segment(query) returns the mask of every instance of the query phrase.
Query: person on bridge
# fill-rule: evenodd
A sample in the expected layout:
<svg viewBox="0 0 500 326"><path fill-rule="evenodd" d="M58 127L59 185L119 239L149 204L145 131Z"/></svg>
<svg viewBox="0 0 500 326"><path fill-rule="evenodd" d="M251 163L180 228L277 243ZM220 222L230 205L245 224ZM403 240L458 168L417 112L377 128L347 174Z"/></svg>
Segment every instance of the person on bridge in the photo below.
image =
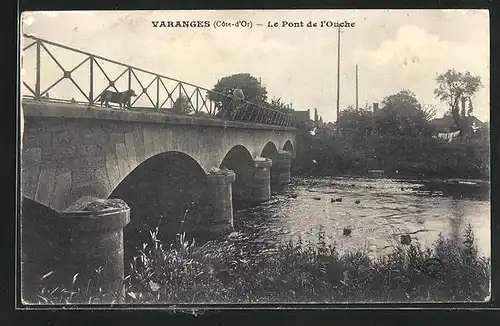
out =
<svg viewBox="0 0 500 326"><path fill-rule="evenodd" d="M242 89L237 86L233 91L233 97L235 98L234 105L234 110L233 114L236 119L241 118L241 116L244 112L243 113L244 102L245 96Z"/></svg>
<svg viewBox="0 0 500 326"><path fill-rule="evenodd" d="M243 101L245 97L242 89L238 87L235 90L234 88L233 95L234 97L241 101Z"/></svg>

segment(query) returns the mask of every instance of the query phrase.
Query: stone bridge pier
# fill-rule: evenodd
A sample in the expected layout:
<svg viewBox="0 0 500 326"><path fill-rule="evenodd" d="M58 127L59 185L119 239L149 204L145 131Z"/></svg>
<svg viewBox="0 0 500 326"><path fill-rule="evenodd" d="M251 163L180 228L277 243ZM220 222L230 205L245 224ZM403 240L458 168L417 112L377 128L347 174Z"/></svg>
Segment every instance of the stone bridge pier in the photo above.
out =
<svg viewBox="0 0 500 326"><path fill-rule="evenodd" d="M215 235L231 232L234 228L233 215L234 210L233 205L235 182L237 174L232 170L221 170L221 173L211 173L207 174L206 179L207 185L205 197L206 201L204 208L208 223L197 223L189 228L193 231L208 233ZM285 151L279 151L277 156L279 160L274 163L271 159L260 157L253 159L253 164L247 172L248 179L244 180L242 185L244 190L236 188L239 197L243 196L246 203L254 205L264 202L270 199L272 186L277 191L285 184L290 182L290 172L292 153ZM275 167L275 170L271 175L272 167ZM270 180L275 180L273 184Z"/></svg>
<svg viewBox="0 0 500 326"><path fill-rule="evenodd" d="M288 151L278 151L278 158L275 164L275 177L277 181L279 187L283 186L282 185L290 182L291 171L292 153Z"/></svg>

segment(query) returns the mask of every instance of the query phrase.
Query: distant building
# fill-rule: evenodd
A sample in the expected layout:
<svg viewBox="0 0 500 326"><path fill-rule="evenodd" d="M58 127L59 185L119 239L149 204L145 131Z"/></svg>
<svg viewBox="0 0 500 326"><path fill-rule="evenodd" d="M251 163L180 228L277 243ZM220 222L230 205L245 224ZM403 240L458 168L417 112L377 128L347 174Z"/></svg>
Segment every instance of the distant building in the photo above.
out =
<svg viewBox="0 0 500 326"><path fill-rule="evenodd" d="M432 119L431 123L434 127L434 131L438 136L438 138L445 138L448 136L455 138L459 136L459 131L464 132L467 137L478 138L487 138L489 135L489 127L488 123L484 123L477 118L472 116L461 117L459 121L461 125L460 129L452 115L445 115L441 118ZM451 141L451 137L449 140Z"/></svg>
<svg viewBox="0 0 500 326"><path fill-rule="evenodd" d="M432 120L431 122L434 127L436 132L446 133L458 131L459 129L454 119L451 115L445 115L441 118L437 118ZM487 124L482 122L477 118L473 116L462 117L461 119L465 126L475 126L479 129L487 128Z"/></svg>
<svg viewBox="0 0 500 326"><path fill-rule="evenodd" d="M304 124L311 120L310 117L310 110L308 109L309 110L299 111L293 111L293 116L297 124L304 123Z"/></svg>

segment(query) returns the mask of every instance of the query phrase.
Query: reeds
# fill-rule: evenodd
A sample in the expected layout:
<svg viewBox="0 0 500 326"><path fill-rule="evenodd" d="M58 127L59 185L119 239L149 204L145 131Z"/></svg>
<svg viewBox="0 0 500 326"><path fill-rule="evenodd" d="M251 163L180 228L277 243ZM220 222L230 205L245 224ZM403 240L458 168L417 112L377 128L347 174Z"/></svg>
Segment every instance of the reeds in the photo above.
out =
<svg viewBox="0 0 500 326"><path fill-rule="evenodd" d="M50 288L44 286L46 278L42 279L39 294L39 303L152 303L172 304L177 303L241 303L286 302L425 302L444 301L484 301L490 294L490 259L479 255L474 240L474 236L469 224L462 241L446 239L441 236L432 248L424 248L417 242L406 246L394 245L392 253L376 259L371 259L366 250L355 250L340 254L336 248L326 244L324 231L319 230L317 243L304 243L300 240L283 244L268 254L245 258L234 246L219 242L210 242L200 245L188 242L182 233L175 244L164 247L157 238L158 230L150 233L151 241L143 246L130 264L130 273L115 291L106 293L90 280L87 287L76 287L72 289Z"/></svg>

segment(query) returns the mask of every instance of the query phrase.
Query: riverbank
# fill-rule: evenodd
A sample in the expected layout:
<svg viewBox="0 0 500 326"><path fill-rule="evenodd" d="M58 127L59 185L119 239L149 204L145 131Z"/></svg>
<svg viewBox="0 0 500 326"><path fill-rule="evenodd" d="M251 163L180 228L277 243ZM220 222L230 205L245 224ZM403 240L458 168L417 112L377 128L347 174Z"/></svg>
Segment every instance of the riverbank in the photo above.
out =
<svg viewBox="0 0 500 326"><path fill-rule="evenodd" d="M357 139L349 138L321 138L305 135L299 135L297 141L297 158L294 163L294 174L305 176L327 176L342 175L347 176L370 177L372 170L382 170L385 177L392 178L419 179L474 179L486 181L490 178L489 166L490 154L489 141L477 141L469 143L457 142L450 143L435 139L428 138L377 136L369 136Z"/></svg>
<svg viewBox="0 0 500 326"><path fill-rule="evenodd" d="M409 187L407 185L402 189L428 193L430 195L441 195L446 197L459 198L466 198L482 200L490 200L491 185L490 180L472 179L446 178L433 178L427 179L401 176L391 177L379 173L376 175L323 175L321 178L358 180L363 181L382 181L386 180L392 182L398 182L413 185ZM304 179L316 179L318 176L300 175L298 176Z"/></svg>
<svg viewBox="0 0 500 326"><path fill-rule="evenodd" d="M254 258L244 257L235 249L219 241L212 241L200 246L186 241L182 236L176 244L164 246L157 240L155 231L151 233L151 241L143 246L131 263L131 271L122 285L122 291L111 293L100 293L98 284L83 282L88 286L62 290L54 284L50 285L50 276L42 279L37 301L41 303L146 303L154 304L199 303L328 302L418 302L445 301L483 301L489 296L490 278L490 258L479 255L472 230L469 225L461 239L446 239L441 236L432 248L424 248L418 243L395 246L390 254L373 260L364 250L355 250L340 254L334 246L326 245L324 232L318 231L316 243L297 241L278 246L275 250Z"/></svg>

